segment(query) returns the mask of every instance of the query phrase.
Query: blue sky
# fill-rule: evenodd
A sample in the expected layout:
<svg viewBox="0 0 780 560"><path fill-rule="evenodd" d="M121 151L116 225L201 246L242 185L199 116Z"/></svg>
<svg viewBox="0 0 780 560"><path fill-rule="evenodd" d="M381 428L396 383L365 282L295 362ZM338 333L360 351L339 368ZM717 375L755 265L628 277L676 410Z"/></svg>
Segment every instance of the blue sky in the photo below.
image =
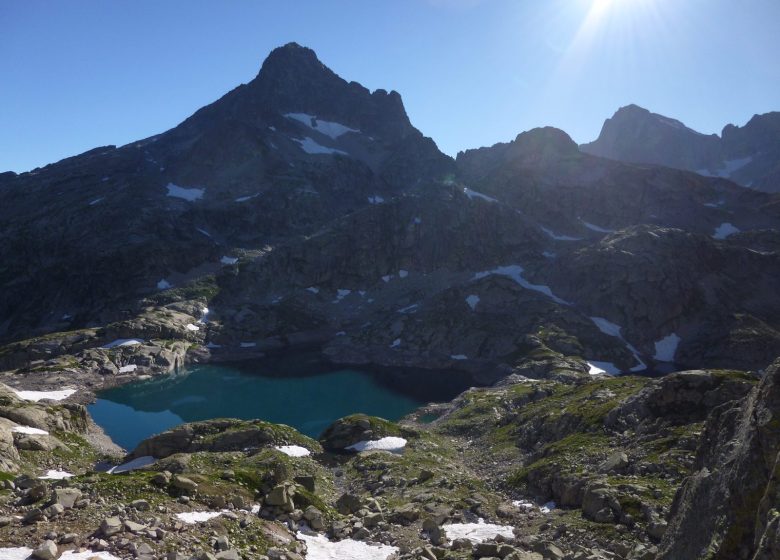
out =
<svg viewBox="0 0 780 560"><path fill-rule="evenodd" d="M679 120L704 133L718 132L727 123L743 124L754 114L780 109L780 0L438 0L218 1L186 0L152 1L70 0L66 2L2 0L0 12L0 170L24 171L105 144L122 144L166 130L237 85L253 79L270 49L293 40L314 49L322 61L343 77L369 87L399 90L412 122L447 153L509 140L524 130L545 124L563 128L579 143L595 139L604 120L619 107L632 102Z"/></svg>

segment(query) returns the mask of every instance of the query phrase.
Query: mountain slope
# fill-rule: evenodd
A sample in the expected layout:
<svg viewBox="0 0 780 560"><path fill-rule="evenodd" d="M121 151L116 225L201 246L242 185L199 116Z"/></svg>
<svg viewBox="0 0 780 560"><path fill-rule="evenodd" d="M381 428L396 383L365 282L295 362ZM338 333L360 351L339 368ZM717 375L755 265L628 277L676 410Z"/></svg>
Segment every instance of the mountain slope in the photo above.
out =
<svg viewBox="0 0 780 560"><path fill-rule="evenodd" d="M780 113L774 112L755 116L743 127L728 124L723 130L721 136L701 134L687 127L681 122L649 111L635 105L620 108L611 118L606 120L597 139L580 147L586 153L627 162L649 163L693 171L701 174L728 178L742 185L769 192L780 192Z"/></svg>
<svg viewBox="0 0 780 560"><path fill-rule="evenodd" d="M192 277L220 270L220 259L238 248L260 249L282 238L311 233L328 221L407 189L419 182L451 173L454 164L410 124L398 93L379 90L372 93L354 82L348 83L321 64L312 50L291 44L272 51L255 80L237 88L166 133L118 148L105 146L22 175L4 174L0 189L0 281L0 339L70 327L104 323L121 317L139 298L156 292L157 286L178 285Z"/></svg>

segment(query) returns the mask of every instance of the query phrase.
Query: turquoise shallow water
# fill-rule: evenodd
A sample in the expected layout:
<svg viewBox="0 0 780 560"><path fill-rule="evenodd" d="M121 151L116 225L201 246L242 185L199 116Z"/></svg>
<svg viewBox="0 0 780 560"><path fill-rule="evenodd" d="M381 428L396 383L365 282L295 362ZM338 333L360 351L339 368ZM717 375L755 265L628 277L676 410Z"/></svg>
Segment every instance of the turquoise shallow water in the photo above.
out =
<svg viewBox="0 0 780 560"><path fill-rule="evenodd" d="M143 439L182 423L221 417L232 417L244 419L261 419L293 426L303 433L315 438L336 418L359 412L396 420L432 399L417 383L417 395L404 394L380 381L380 377L370 373L348 369L329 371L315 368L308 376L295 372L292 376L283 374L284 368L243 365L199 365L179 374L126 385L100 392L96 402L88 407L94 419L116 443L130 451ZM453 390L439 398L451 398Z"/></svg>

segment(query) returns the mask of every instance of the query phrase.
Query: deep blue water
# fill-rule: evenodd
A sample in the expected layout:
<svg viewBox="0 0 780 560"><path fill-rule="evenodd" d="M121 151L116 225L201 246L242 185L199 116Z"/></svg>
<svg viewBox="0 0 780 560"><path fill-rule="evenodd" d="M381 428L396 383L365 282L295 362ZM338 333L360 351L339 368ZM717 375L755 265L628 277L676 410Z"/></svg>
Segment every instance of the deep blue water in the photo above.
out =
<svg viewBox="0 0 780 560"><path fill-rule="evenodd" d="M247 419L261 419L293 426L303 433L315 438L332 422L340 417L359 412L396 420L429 401L448 399L465 387L449 384L445 391L437 381L431 382L410 373L407 381L414 381L415 394L400 391L380 375L351 369L329 371L321 366L303 364L307 374L302 374L299 367L292 366L288 369L284 364L198 365L178 374L129 384L101 392L89 410L94 419L118 445L130 451L143 439L182 423L224 417Z"/></svg>

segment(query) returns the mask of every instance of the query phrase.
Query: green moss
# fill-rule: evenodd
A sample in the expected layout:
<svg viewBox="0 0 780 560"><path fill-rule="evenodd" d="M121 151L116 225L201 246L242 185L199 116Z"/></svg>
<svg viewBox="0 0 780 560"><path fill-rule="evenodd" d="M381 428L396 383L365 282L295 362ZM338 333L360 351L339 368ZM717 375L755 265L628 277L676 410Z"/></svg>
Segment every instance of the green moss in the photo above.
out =
<svg viewBox="0 0 780 560"><path fill-rule="evenodd" d="M757 383L759 378L750 373L744 371L736 370L711 370L712 375L717 378L726 379L731 379L735 380L746 381L753 383Z"/></svg>

